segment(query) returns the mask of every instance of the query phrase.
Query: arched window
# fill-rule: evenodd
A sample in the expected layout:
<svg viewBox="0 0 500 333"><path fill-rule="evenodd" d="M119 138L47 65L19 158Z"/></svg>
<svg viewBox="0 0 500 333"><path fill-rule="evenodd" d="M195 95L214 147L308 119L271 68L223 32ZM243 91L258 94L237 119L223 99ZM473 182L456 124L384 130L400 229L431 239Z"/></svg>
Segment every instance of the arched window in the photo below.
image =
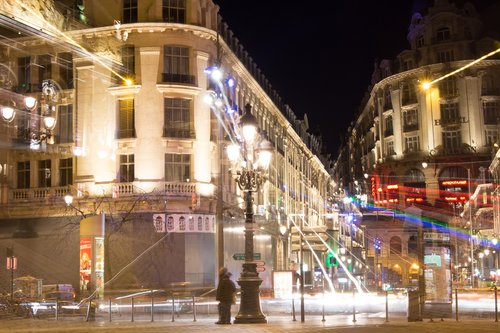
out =
<svg viewBox="0 0 500 333"><path fill-rule="evenodd" d="M390 254L392 255L397 254L401 254L402 250L402 245L401 238L397 236L393 236L390 240Z"/></svg>
<svg viewBox="0 0 500 333"><path fill-rule="evenodd" d="M411 255L418 255L418 241L417 236L410 236L408 242L408 254Z"/></svg>

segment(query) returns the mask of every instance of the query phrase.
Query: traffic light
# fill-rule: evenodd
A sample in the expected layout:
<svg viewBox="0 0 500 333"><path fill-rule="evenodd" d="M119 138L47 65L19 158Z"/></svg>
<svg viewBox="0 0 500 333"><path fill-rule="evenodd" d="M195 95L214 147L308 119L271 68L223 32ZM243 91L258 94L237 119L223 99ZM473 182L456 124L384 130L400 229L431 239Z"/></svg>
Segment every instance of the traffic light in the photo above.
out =
<svg viewBox="0 0 500 333"><path fill-rule="evenodd" d="M376 238L374 241L374 248L376 253L380 253L381 247L381 243L379 238Z"/></svg>
<svg viewBox="0 0 500 333"><path fill-rule="evenodd" d="M336 258L332 252L330 251L329 251L326 258L326 267L334 267L338 266L338 262Z"/></svg>

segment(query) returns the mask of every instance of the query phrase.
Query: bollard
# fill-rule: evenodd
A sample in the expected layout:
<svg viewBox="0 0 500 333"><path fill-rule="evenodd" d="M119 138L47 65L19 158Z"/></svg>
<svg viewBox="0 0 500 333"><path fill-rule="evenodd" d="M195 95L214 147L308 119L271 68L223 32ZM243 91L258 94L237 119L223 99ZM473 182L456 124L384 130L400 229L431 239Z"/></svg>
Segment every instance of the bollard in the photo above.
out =
<svg viewBox="0 0 500 333"><path fill-rule="evenodd" d="M174 304L175 305L174 297L172 294L172 317L171 321L174 322L175 320L174 316L175 310Z"/></svg>
<svg viewBox="0 0 500 333"><path fill-rule="evenodd" d="M355 322L357 321L356 318L355 300L355 289L353 289L353 318L352 322L356 323Z"/></svg>
<svg viewBox="0 0 500 333"><path fill-rule="evenodd" d="M322 308L322 322L325 322L325 303L324 286L324 282L323 284L322 301L323 301Z"/></svg>
<svg viewBox="0 0 500 333"><path fill-rule="evenodd" d="M110 297L109 302L109 322L113 321L112 320L112 301Z"/></svg>
<svg viewBox="0 0 500 333"><path fill-rule="evenodd" d="M193 315L193 322L194 322L198 321L196 319L196 308L195 297L193 294L192 299Z"/></svg>
<svg viewBox="0 0 500 333"><path fill-rule="evenodd" d="M154 320L154 297L152 291L151 292L151 322L155 321Z"/></svg>
<svg viewBox="0 0 500 333"><path fill-rule="evenodd" d="M385 322L389 322L389 318L388 303L388 292L386 289L385 294L386 297L385 302L386 318Z"/></svg>
<svg viewBox="0 0 500 333"><path fill-rule="evenodd" d="M455 289L455 315L457 323L459 321L458 308L458 289Z"/></svg>
<svg viewBox="0 0 500 333"><path fill-rule="evenodd" d="M495 307L495 322L498 322L498 312L497 295L497 287L495 284L494 291Z"/></svg>
<svg viewBox="0 0 500 333"><path fill-rule="evenodd" d="M131 303L131 321L134 322L134 299L132 296Z"/></svg>
<svg viewBox="0 0 500 333"><path fill-rule="evenodd" d="M91 298L88 304L86 319L87 322L91 321L95 321L95 318L96 306L93 302L92 298Z"/></svg>
<svg viewBox="0 0 500 333"><path fill-rule="evenodd" d="M294 300L293 293L292 296L292 309L293 321L296 321L295 309Z"/></svg>
<svg viewBox="0 0 500 333"><path fill-rule="evenodd" d="M57 322L58 318L58 313L59 303L59 299L56 299L56 303L55 314L55 319Z"/></svg>

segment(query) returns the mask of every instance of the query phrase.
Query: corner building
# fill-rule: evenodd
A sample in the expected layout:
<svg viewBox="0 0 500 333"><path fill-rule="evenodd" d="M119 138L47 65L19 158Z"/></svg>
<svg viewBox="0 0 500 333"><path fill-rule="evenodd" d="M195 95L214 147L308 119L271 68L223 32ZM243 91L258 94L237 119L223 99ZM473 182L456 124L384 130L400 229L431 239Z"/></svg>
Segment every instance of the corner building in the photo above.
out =
<svg viewBox="0 0 500 333"><path fill-rule="evenodd" d="M5 42L1 44L2 86L2 106L25 96L42 97L41 85L46 79L58 83L57 122L52 138L34 146L20 132L40 132L40 126L28 126L34 113L20 109L12 122L0 122L2 141L0 156L3 172L1 180L0 246L13 247L19 263L15 276L30 275L42 279L44 283L72 283L78 290L79 280L79 223L82 218L105 213L104 256L104 282L126 267L105 289L167 288L181 282L193 286L214 286L218 266L228 266L237 280L241 269L238 253L243 253L243 195L230 175L225 149L227 143L214 112L202 101L210 85L204 70L220 61L222 70L238 82L232 100L239 115L247 102L275 151L266 185L253 197L256 226L255 249L265 263L262 288L271 288L272 270L289 268L292 237L286 237L292 230L290 217L301 213L317 232L326 232L327 199L333 185L328 168L328 158L322 155L321 138L310 133L306 116L300 120L281 99L218 14L218 6L211 1L191 0L167 1L105 1L94 0L71 2L23 1L22 11L6 2L0 5ZM0 281L8 281L9 272L1 269ZM74 197L70 206L63 201L68 193ZM153 222L163 220L157 228Z"/></svg>
<svg viewBox="0 0 500 333"><path fill-rule="evenodd" d="M382 276L395 276L392 285L409 285L418 269L418 260L416 250L418 225L404 220L400 216L411 207L419 208L424 219L434 219L452 227L470 229L470 222L459 218L470 196L479 184L492 182L487 169L499 143L500 95L500 59L497 53L458 72L462 67L498 48L498 33L491 14L498 11L498 3L480 14L469 2L461 7L450 1L436 1L423 13L413 13L407 36L410 48L400 52L394 60L386 59L376 63L369 91L361 102L359 111L348 132L334 167L334 172L340 191L359 197L365 208L364 222L369 236L367 250L379 287ZM467 237L457 237L453 232L451 243L453 267L469 269ZM389 219L390 232L385 233L377 226ZM478 223L474 216L472 230L493 227ZM431 82L439 78L427 89L422 88L423 82ZM375 250L374 243L382 240L381 249ZM387 209L393 213L382 214L379 209ZM458 270L453 272L456 282L459 275ZM381 262L387 273L380 271ZM394 228L397 223L402 227Z"/></svg>

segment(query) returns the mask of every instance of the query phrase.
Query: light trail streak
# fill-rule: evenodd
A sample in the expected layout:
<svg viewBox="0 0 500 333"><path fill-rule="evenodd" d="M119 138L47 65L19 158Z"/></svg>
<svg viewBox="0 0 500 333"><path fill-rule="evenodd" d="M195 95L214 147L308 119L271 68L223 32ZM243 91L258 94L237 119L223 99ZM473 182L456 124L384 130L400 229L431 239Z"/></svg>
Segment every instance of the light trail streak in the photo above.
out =
<svg viewBox="0 0 500 333"><path fill-rule="evenodd" d="M46 34L50 35L52 37L60 37L69 44L81 50L84 54L97 62L105 68L124 81L128 86L132 83L129 79L123 76L108 65L106 63L101 57L87 50L80 44L68 35L60 30L42 17L41 17L39 13L35 11L28 7L24 1L16 0L16 4L21 8L32 15L32 16L40 21L44 22L45 26L36 25L36 20L26 21L19 17L14 16L14 13L5 13L15 18L15 20L22 24L26 25L41 31Z"/></svg>
<svg viewBox="0 0 500 333"><path fill-rule="evenodd" d="M479 62L500 52L500 48L497 49L467 64L451 72L436 79L432 81L423 83L422 88L426 89L430 88L430 86L448 77L456 74L478 63Z"/></svg>

